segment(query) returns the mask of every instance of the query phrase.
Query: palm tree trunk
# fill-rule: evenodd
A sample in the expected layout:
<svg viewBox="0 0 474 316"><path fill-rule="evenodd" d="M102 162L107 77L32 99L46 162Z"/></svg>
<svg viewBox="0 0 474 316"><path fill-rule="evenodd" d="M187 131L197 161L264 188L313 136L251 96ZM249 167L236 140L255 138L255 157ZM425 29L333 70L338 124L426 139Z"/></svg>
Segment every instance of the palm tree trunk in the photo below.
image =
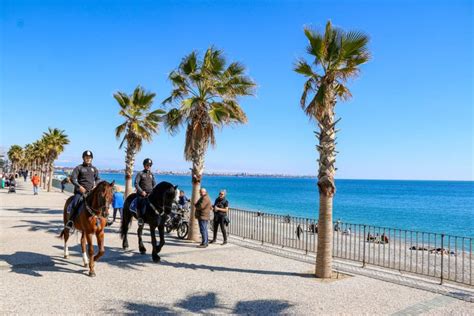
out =
<svg viewBox="0 0 474 316"><path fill-rule="evenodd" d="M192 161L193 165L192 172L192 184L191 207L190 222L189 229L190 227L189 233L187 239L190 240L199 242L201 239L199 232L199 228L197 219L195 217L195 203L199 200L200 196L201 182L202 176L204 169L204 161L205 153L204 146L198 146L200 148L193 151Z"/></svg>
<svg viewBox="0 0 474 316"><path fill-rule="evenodd" d="M43 177L43 190L46 190L47 177L48 173L47 163L46 161L42 163Z"/></svg>
<svg viewBox="0 0 474 316"><path fill-rule="evenodd" d="M49 173L48 186L47 191L49 192L51 191L52 181L54 170L54 162L51 160L49 164Z"/></svg>
<svg viewBox="0 0 474 316"><path fill-rule="evenodd" d="M333 197L336 190L334 178L336 169L335 166L335 145L336 133L335 126L337 122L334 122L334 112L332 111L329 113L325 113L319 123L320 132L316 133L319 140L318 150L320 155L319 163L318 184L320 198L318 230L318 238L316 262L316 276L320 278L331 278L332 271L333 223L332 219Z"/></svg>
<svg viewBox="0 0 474 316"><path fill-rule="evenodd" d="M125 170L125 198L133 192L133 187L132 182L133 172L135 160L136 151L131 145L127 143L125 162L126 163Z"/></svg>

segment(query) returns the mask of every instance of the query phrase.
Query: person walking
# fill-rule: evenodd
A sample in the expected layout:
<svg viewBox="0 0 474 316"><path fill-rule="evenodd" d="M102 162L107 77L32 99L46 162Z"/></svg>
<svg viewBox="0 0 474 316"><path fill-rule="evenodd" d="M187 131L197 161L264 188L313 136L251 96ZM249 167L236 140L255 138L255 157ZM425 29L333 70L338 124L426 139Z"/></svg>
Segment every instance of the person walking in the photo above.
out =
<svg viewBox="0 0 474 316"><path fill-rule="evenodd" d="M114 188L113 198L112 201L113 213L113 217L112 221L109 225L113 224L115 221L117 212L119 212L122 219L122 212L124 201L124 197L123 193Z"/></svg>
<svg viewBox="0 0 474 316"><path fill-rule="evenodd" d="M28 181L27 180L28 174L28 170L24 170L23 172L24 182Z"/></svg>
<svg viewBox="0 0 474 316"><path fill-rule="evenodd" d="M137 193L137 217L138 225L141 226L144 224L143 219L146 209L146 201L148 196L152 191L156 184L154 176L151 169L153 163L150 158L146 158L143 162L144 169L138 173L135 179L135 186Z"/></svg>
<svg viewBox="0 0 474 316"><path fill-rule="evenodd" d="M87 150L82 153L83 163L75 167L71 175L71 181L74 186L74 197L72 201L72 208L70 216L68 221L65 226L65 229L72 230L74 225L74 221L77 216L79 212L79 208L80 202L83 198L85 194L91 191L100 180L99 176L98 169L92 165L93 155L91 151Z"/></svg>
<svg viewBox="0 0 474 316"><path fill-rule="evenodd" d="M33 185L33 189L34 195L38 195L40 183L40 177L35 173L31 180L31 181Z"/></svg>
<svg viewBox="0 0 474 316"><path fill-rule="evenodd" d="M218 228L220 226L223 237L223 241L222 245L228 244L227 243L226 221L228 213L228 206L229 204L226 198L226 190L220 190L219 196L215 201L213 207L214 212L213 231L213 239L209 243L215 243L217 238Z"/></svg>
<svg viewBox="0 0 474 316"><path fill-rule="evenodd" d="M200 232L202 237L202 241L198 248L206 248L208 245L208 222L210 219L210 212L212 208L212 205L206 190L205 188L200 188L200 196L199 200L195 203L195 216L198 221L199 225Z"/></svg>
<svg viewBox="0 0 474 316"><path fill-rule="evenodd" d="M70 181L69 177L65 177L61 182L61 192L65 192L64 191L66 184L70 183Z"/></svg>

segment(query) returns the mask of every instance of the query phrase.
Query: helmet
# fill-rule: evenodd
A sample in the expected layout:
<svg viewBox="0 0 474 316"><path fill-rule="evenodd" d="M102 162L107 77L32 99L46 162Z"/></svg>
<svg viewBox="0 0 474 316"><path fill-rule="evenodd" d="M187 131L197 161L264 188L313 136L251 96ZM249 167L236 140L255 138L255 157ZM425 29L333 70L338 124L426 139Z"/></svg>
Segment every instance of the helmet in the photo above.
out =
<svg viewBox="0 0 474 316"><path fill-rule="evenodd" d="M153 163L151 159L150 158L146 158L143 162L143 164L144 166L148 164L152 165Z"/></svg>
<svg viewBox="0 0 474 316"><path fill-rule="evenodd" d="M83 158L87 156L91 156L89 157L93 158L93 153L91 151L87 150L83 152L82 157Z"/></svg>

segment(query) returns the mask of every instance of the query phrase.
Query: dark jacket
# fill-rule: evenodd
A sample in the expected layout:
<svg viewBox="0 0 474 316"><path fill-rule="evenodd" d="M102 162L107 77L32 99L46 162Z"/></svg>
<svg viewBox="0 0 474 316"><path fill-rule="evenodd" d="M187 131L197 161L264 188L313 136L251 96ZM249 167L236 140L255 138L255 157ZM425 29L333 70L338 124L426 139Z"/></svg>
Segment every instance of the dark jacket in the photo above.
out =
<svg viewBox="0 0 474 316"><path fill-rule="evenodd" d="M227 208L229 204L226 198L225 197L223 198L218 197L215 201L213 207L226 208ZM228 213L225 211L215 210L215 212L224 214Z"/></svg>
<svg viewBox="0 0 474 316"><path fill-rule="evenodd" d="M138 194L139 196L143 192L150 194L155 186L156 184L154 176L152 172L151 171L143 170L138 173L135 179L135 187Z"/></svg>
<svg viewBox="0 0 474 316"><path fill-rule="evenodd" d="M84 187L87 191L91 191L98 182L100 180L98 170L94 166L83 163L83 164L77 166L73 171L71 177L71 181L74 186L74 194L80 193L79 188L80 186Z"/></svg>
<svg viewBox="0 0 474 316"><path fill-rule="evenodd" d="M210 213L212 209L212 205L210 200L207 194L205 196L200 198L195 205L196 208L195 213L195 217L199 220L210 220Z"/></svg>

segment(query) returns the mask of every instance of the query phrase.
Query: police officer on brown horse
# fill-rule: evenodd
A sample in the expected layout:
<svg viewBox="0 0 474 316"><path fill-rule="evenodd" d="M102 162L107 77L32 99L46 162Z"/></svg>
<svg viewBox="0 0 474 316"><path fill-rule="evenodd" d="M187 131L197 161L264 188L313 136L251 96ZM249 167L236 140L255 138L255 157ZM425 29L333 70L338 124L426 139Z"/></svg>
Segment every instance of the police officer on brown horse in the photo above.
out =
<svg viewBox="0 0 474 316"><path fill-rule="evenodd" d="M143 162L144 169L138 173L135 179L135 186L137 193L137 217L138 225L142 226L144 223L143 218L142 218L145 212L146 208L146 201L148 196L152 191L156 184L154 176L151 170L152 165L152 161L150 158L146 158Z"/></svg>
<svg viewBox="0 0 474 316"><path fill-rule="evenodd" d="M65 226L65 228L70 230L74 227L74 222L79 212L80 203L86 193L90 192L100 180L99 176L98 169L92 165L93 153L87 150L82 153L83 163L77 166L73 171L71 177L71 181L74 186L74 197L72 203L72 208L70 216L68 221Z"/></svg>

